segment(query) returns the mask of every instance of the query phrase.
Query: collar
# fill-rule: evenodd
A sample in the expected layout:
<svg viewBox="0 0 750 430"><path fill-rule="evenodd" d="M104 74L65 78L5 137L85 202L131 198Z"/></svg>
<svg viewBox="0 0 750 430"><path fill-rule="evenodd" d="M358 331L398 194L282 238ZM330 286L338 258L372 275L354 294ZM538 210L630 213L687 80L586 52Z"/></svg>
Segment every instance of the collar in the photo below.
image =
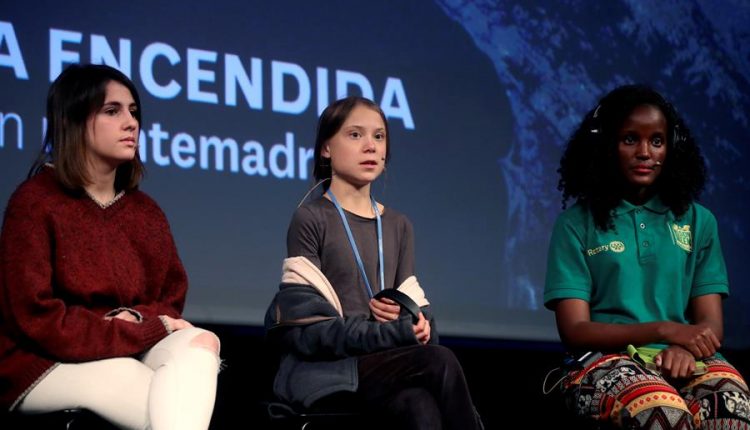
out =
<svg viewBox="0 0 750 430"><path fill-rule="evenodd" d="M640 208L644 208L656 213L663 214L669 211L669 207L665 205L658 195L653 197L645 203L639 206L634 205L626 200L621 200L619 205L615 209L615 215L620 215L625 214Z"/></svg>

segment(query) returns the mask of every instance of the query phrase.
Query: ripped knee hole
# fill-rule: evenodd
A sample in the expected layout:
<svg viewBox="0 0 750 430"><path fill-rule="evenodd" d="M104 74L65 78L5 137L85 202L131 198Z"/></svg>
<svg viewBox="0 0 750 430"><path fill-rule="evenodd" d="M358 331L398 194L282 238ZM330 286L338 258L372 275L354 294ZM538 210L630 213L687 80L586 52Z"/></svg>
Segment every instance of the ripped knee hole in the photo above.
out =
<svg viewBox="0 0 750 430"><path fill-rule="evenodd" d="M220 342L217 336L210 332L205 332L200 334L193 338L190 342L190 346L205 348L218 355L220 351Z"/></svg>

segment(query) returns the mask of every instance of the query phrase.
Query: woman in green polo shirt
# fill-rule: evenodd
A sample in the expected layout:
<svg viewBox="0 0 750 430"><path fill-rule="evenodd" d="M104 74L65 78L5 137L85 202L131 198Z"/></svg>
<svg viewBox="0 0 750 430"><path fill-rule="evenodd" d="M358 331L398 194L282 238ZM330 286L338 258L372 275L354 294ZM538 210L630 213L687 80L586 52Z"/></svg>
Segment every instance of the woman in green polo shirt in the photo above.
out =
<svg viewBox="0 0 750 430"><path fill-rule="evenodd" d="M728 280L718 237L716 220L709 210L695 202L704 186L706 175L705 162L691 134L671 104L649 87L629 85L612 90L589 112L571 138L561 160L559 189L563 192L563 202L573 198L576 202L558 217L551 238L544 298L546 307L555 311L558 330L567 349L586 357L579 361L573 360L562 388L568 405L578 415L625 428L693 429L750 427L750 391L740 374L717 352L723 336L721 299L728 295Z"/></svg>

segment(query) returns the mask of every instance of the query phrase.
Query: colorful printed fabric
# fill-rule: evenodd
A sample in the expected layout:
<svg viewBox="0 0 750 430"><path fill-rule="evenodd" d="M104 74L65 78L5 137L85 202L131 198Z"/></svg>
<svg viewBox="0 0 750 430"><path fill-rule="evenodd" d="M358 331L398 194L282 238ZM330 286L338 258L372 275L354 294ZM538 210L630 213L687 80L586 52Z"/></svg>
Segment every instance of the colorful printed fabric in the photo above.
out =
<svg viewBox="0 0 750 430"><path fill-rule="evenodd" d="M750 395L747 384L735 368L725 361L717 358L704 359L709 372L691 379L679 380L676 385L669 382L656 371L649 370L635 362L626 354L605 355L584 369L571 371L563 384L563 392L569 409L582 417L588 417L601 423L609 423L618 428L635 429L718 429L750 430Z"/></svg>

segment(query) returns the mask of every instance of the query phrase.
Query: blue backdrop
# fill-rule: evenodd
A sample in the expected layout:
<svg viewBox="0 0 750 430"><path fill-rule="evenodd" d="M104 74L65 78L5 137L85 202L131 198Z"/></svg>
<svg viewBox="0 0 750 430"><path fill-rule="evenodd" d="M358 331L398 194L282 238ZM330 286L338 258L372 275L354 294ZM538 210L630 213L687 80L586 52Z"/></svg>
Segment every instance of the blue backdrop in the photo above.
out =
<svg viewBox="0 0 750 430"><path fill-rule="evenodd" d="M329 102L345 94L364 94L383 106L390 120L393 161L375 188L376 198L408 215L416 227L417 274L440 317L440 331L453 335L521 339L556 340L553 317L541 304L546 252L551 225L561 208L556 171L563 144L582 117L600 96L621 83L647 82L670 98L689 124L709 163L711 179L702 200L717 216L733 294L725 304L728 346L750 348L746 266L748 171L747 149L750 71L750 5L745 1L561 1L535 2L442 0L385 2L354 1L200 2L134 2L105 8L101 2L5 2L0 12L0 209L26 173L41 142L46 88L64 66L73 62L105 62L126 72L135 81L143 101L141 153L149 173L142 187L160 203L167 214L191 281L186 317L197 321L258 324L279 280L286 230L292 211L311 184L311 151L317 114Z"/></svg>

